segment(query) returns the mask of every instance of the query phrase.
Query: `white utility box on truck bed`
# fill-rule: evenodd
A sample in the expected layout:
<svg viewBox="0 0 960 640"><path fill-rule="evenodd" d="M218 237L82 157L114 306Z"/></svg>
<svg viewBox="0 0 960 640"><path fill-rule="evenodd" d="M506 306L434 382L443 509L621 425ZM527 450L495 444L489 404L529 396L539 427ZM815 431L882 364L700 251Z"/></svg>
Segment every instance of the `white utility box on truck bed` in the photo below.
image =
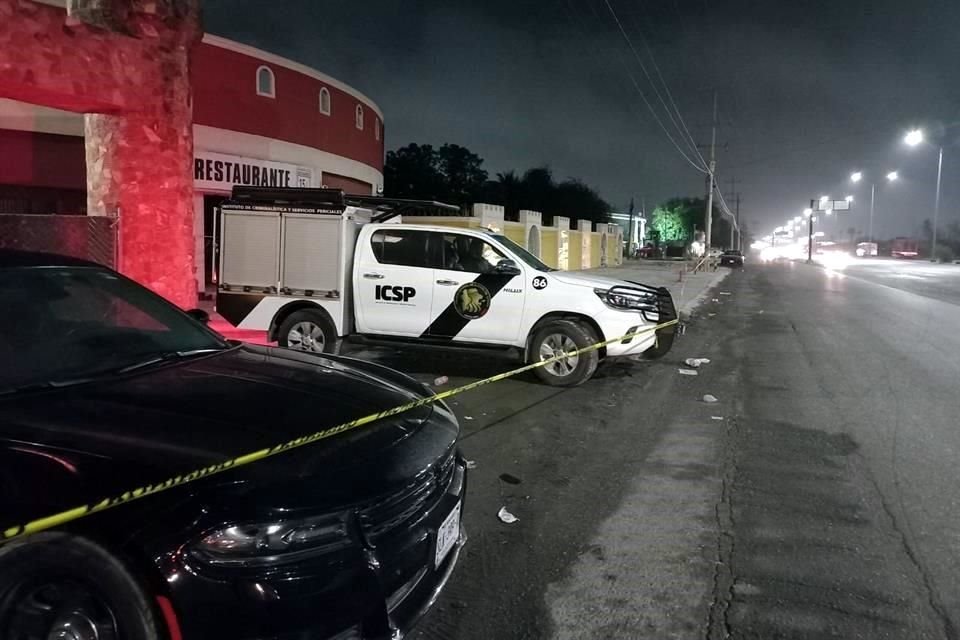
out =
<svg viewBox="0 0 960 640"><path fill-rule="evenodd" d="M239 328L264 330L282 346L316 352L333 352L347 338L451 347L514 350L528 363L550 358L677 318L668 290L583 273L556 271L504 236L489 230L400 223L400 215L406 211L420 216L457 211L456 207L437 203L346 195L336 190L238 188L220 211L220 263L216 311ZM674 325L613 343L595 351L559 359L535 370L547 384L576 385L592 376L601 358L628 355L663 356L671 347L676 330Z"/></svg>

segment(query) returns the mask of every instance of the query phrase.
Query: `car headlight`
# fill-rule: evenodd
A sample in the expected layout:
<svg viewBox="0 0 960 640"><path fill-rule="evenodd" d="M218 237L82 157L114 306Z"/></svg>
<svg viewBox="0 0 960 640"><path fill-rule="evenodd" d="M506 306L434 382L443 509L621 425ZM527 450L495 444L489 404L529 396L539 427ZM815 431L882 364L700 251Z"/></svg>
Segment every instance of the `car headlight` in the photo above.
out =
<svg viewBox="0 0 960 640"><path fill-rule="evenodd" d="M336 514L281 522L229 525L208 533L191 546L191 554L204 563L217 566L258 566L282 564L300 559L304 556L339 550L352 544L348 523L348 514Z"/></svg>
<svg viewBox="0 0 960 640"><path fill-rule="evenodd" d="M657 311L657 303L656 296L652 294L647 294L639 291L635 293L620 289L616 290L594 289L594 293L608 306L616 309L623 310Z"/></svg>

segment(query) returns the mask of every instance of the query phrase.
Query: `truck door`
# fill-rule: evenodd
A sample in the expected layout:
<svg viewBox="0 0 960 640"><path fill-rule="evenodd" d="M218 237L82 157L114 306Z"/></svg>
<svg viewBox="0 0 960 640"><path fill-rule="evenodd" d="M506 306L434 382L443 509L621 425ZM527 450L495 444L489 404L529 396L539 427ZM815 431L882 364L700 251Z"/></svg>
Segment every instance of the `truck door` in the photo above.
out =
<svg viewBox="0 0 960 640"><path fill-rule="evenodd" d="M428 334L432 337L473 342L497 344L513 344L518 340L524 303L525 290L522 263L517 262L521 274L499 273L496 266L503 260L512 258L489 242L475 236L453 232L430 232L432 253L436 256L442 255L442 260L434 271L434 289L431 319Z"/></svg>
<svg viewBox="0 0 960 640"><path fill-rule="evenodd" d="M419 337L430 323L433 292L433 269L428 263L427 242L429 232L399 228L377 228L369 238L370 247L359 247L356 258L358 274L355 279L356 313L359 332L389 335Z"/></svg>

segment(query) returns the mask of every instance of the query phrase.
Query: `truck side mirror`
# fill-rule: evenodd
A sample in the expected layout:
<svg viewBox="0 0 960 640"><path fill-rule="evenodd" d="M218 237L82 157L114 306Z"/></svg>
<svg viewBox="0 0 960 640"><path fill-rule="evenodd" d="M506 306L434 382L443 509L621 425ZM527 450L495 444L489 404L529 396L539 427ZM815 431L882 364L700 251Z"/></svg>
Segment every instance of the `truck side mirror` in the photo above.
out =
<svg viewBox="0 0 960 640"><path fill-rule="evenodd" d="M195 320L203 324L208 324L210 321L210 316L205 310L196 308L186 311L186 314Z"/></svg>
<svg viewBox="0 0 960 640"><path fill-rule="evenodd" d="M521 271L515 261L510 259L502 259L497 264L495 270L498 273L506 275L520 275Z"/></svg>

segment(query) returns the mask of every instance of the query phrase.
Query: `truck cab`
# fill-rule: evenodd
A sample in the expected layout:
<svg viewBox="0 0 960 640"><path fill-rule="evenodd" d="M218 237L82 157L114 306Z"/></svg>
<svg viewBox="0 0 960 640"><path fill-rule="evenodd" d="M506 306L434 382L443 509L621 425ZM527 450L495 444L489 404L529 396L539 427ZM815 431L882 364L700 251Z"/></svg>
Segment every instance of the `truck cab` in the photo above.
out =
<svg viewBox="0 0 960 640"><path fill-rule="evenodd" d="M592 376L601 358L630 355L663 356L672 346L675 326L641 332L677 317L673 302L666 289L581 273L554 270L502 234L492 230L402 223L392 212L414 208L412 202L331 194L323 207L290 197L282 203L275 192L266 202L263 194L234 198L221 210L221 272L216 310L241 329L263 329L282 346L317 352L334 352L344 340L377 340L425 345L509 350L530 364L623 336L627 336L596 350L557 359L534 370L546 384L577 385ZM419 203L418 213L445 207L436 203Z"/></svg>

